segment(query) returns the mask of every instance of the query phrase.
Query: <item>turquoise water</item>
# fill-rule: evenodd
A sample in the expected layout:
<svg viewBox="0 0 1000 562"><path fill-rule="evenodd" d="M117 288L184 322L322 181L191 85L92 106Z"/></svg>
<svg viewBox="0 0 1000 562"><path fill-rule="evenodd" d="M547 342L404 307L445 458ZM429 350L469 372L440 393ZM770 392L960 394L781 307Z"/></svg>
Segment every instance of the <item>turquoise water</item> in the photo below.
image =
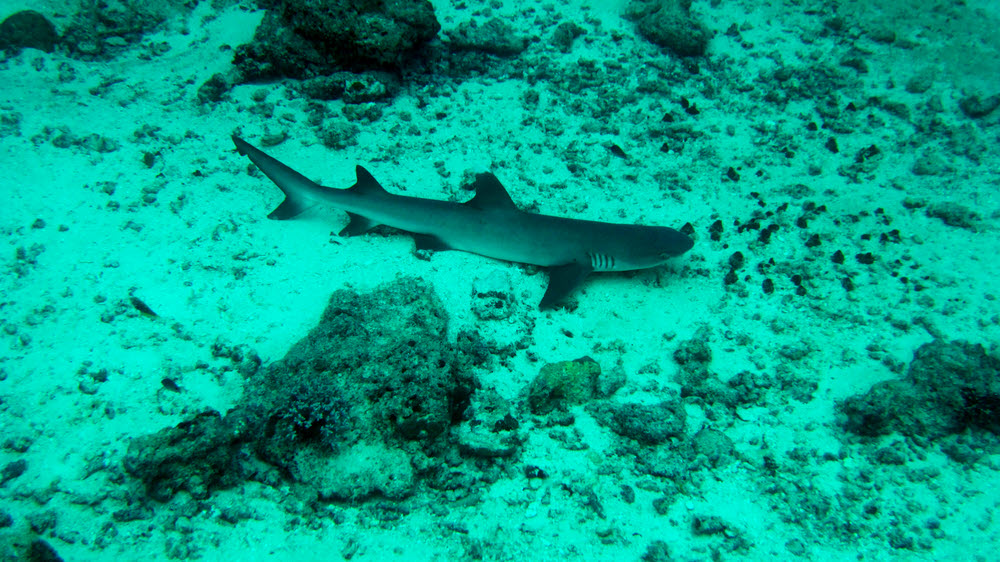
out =
<svg viewBox="0 0 1000 562"><path fill-rule="evenodd" d="M594 0L564 3L241 4L4 2L0 14L0 166L7 203L0 212L6 245L0 302L0 551L4 560L554 560L994 560L1000 407L996 265L1000 92L996 5L982 0L928 7L922 3L624 3ZM456 225L447 205L392 206L371 193L352 213L308 199L287 221L266 219L284 198L280 189L234 146L234 134L302 175L276 179L346 189L356 183L359 164L390 194L460 204L491 188ZM646 248L642 238L621 249L609 224L672 228L694 243L652 265L620 270ZM488 209L509 208L485 173L493 174L520 212L606 224L547 230ZM548 285L578 274L554 309L538 309ZM533 258L575 247L562 270Z"/></svg>

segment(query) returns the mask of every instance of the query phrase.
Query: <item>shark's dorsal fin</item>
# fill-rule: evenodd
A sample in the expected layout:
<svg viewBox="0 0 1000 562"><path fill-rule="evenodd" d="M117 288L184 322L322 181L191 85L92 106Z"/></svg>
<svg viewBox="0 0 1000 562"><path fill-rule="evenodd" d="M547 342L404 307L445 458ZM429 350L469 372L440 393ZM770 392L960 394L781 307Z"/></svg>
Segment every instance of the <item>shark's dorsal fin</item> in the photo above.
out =
<svg viewBox="0 0 1000 562"><path fill-rule="evenodd" d="M483 210L518 210L507 191L493 173L485 173L477 174L473 186L476 193L474 197L469 201L464 204L476 208Z"/></svg>
<svg viewBox="0 0 1000 562"><path fill-rule="evenodd" d="M364 167L357 165L356 172L357 181L350 189L360 194L368 196L387 195L388 193L379 183Z"/></svg>
<svg viewBox="0 0 1000 562"><path fill-rule="evenodd" d="M550 308L567 296L584 281L587 276L594 270L589 263L573 262L567 264L548 268L549 278L549 284L539 306L542 310Z"/></svg>

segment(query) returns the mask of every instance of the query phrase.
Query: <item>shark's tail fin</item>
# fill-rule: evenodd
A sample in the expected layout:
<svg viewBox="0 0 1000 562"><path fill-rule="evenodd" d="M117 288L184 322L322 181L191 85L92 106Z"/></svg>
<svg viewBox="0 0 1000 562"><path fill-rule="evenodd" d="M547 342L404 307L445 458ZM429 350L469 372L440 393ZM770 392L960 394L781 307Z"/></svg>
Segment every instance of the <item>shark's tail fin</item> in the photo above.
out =
<svg viewBox="0 0 1000 562"><path fill-rule="evenodd" d="M311 188L318 188L317 184L251 145L245 141L234 135L232 139L238 151L249 158L257 167L281 189L285 196L284 201L269 214L267 218L281 220L293 218L311 207L311 202L305 197L305 193Z"/></svg>

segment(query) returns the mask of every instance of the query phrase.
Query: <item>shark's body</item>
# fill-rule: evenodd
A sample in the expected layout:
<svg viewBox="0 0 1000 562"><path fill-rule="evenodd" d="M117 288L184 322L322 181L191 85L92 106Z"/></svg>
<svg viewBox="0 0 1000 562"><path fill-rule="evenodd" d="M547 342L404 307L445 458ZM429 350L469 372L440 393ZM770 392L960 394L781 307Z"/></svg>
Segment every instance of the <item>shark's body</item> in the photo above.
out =
<svg viewBox="0 0 1000 562"><path fill-rule="evenodd" d="M234 135L233 140L239 152L247 157L284 192L286 198L268 217L275 219L290 219L318 202L346 211L351 219L340 235L358 235L379 224L384 224L413 234L418 249L440 250L455 249L504 260L547 267L550 277L549 286L540 304L541 309L551 307L571 292L593 271L622 271L654 267L689 250L693 244L691 238L676 230L664 227L606 223L527 213L518 209L496 177L490 173L476 175L475 196L468 202L460 203L390 194L361 166L356 166L357 183L349 189L336 189L318 185Z"/></svg>

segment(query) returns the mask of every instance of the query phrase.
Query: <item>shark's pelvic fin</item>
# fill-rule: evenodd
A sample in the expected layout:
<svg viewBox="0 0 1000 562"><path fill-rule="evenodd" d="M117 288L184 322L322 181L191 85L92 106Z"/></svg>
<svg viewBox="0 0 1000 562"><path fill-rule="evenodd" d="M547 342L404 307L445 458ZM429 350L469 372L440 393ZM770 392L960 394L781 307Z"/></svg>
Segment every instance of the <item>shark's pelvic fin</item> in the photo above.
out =
<svg viewBox="0 0 1000 562"><path fill-rule="evenodd" d="M268 214L268 218L274 220L285 220L293 218L301 214L313 206L312 204L300 200L287 194L285 198L272 212Z"/></svg>
<svg viewBox="0 0 1000 562"><path fill-rule="evenodd" d="M379 223L357 214L348 212L349 222L339 233L340 236L348 237L363 234L378 225Z"/></svg>
<svg viewBox="0 0 1000 562"><path fill-rule="evenodd" d="M549 278L549 284L539 306L542 310L550 308L571 293L575 288L579 286L593 269L589 263L572 262L568 264L548 268Z"/></svg>
<svg viewBox="0 0 1000 562"><path fill-rule="evenodd" d="M415 241L417 250L423 250L440 251L453 250L454 248L440 238L434 235L413 233L412 235Z"/></svg>
<svg viewBox="0 0 1000 562"><path fill-rule="evenodd" d="M477 175L473 185L475 192L475 196L469 201L464 204L482 210L518 210L509 194L493 173L482 173Z"/></svg>

